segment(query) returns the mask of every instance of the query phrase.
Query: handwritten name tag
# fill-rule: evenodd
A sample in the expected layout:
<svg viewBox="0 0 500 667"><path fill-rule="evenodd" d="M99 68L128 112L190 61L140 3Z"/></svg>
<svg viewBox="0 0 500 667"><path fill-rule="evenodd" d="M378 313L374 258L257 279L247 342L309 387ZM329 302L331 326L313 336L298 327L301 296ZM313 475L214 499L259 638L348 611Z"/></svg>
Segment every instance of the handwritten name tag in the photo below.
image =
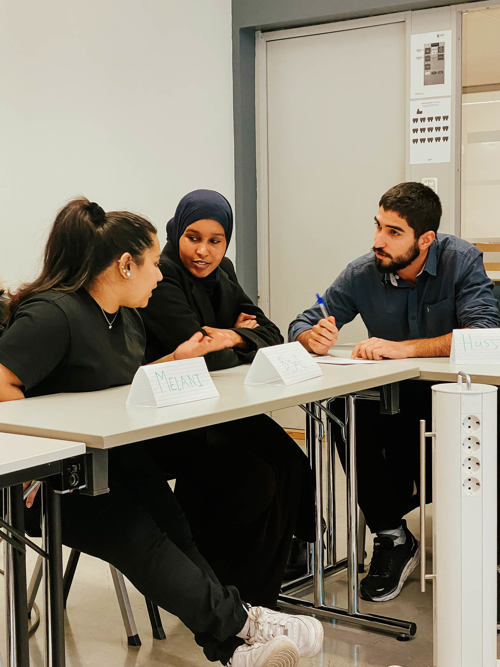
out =
<svg viewBox="0 0 500 667"><path fill-rule="evenodd" d="M140 367L134 377L127 400L127 405L161 407L220 396L208 371L204 358L195 358L154 364Z"/></svg>
<svg viewBox="0 0 500 667"><path fill-rule="evenodd" d="M458 363L472 362L481 363L500 363L500 328L482 328L480 329L463 329L453 330L452 347L450 355L450 359Z"/></svg>
<svg viewBox="0 0 500 667"><path fill-rule="evenodd" d="M280 381L287 385L320 376L322 372L319 366L299 342L295 341L291 343L278 345L259 349L245 378L245 384L254 385Z"/></svg>

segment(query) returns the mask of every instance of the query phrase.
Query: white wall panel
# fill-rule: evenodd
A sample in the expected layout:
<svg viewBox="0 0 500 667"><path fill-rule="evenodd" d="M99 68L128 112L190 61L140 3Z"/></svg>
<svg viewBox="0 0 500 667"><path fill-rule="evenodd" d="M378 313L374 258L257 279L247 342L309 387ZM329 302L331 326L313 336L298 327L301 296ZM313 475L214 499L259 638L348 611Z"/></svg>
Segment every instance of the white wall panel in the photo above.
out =
<svg viewBox="0 0 500 667"><path fill-rule="evenodd" d="M279 39L267 42L266 61L267 167L267 226L262 226L260 248L267 246L268 258L259 255L260 261L267 261L269 280L267 288L263 285L263 304L268 299L271 317L285 333L290 319L313 302L315 292L322 292L350 260L369 250L373 237L373 216L377 213L379 197L387 188L405 179L405 144L406 38L404 21L354 28L348 23L332 32ZM357 339L364 334L364 327L357 323L354 330L343 334L344 339Z"/></svg>
<svg viewBox="0 0 500 667"><path fill-rule="evenodd" d="M0 114L2 145L0 156L0 197L1 209L0 282L12 286L31 278L38 269L42 245L57 210L70 199L83 193L107 209L130 209L147 215L158 227L164 240L164 225L181 195L195 187L214 187L234 201L231 36L231 0L144 0L138 3L133 0L48 0L42 3L1 1L0 64L2 87Z"/></svg>

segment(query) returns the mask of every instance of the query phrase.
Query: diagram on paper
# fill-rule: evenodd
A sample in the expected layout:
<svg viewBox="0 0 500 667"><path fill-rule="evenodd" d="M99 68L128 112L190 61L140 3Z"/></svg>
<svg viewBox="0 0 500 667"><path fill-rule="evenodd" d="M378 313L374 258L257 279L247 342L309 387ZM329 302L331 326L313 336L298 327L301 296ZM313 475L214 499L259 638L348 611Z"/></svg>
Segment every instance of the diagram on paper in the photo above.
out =
<svg viewBox="0 0 500 667"><path fill-rule="evenodd" d="M411 98L425 98L451 95L451 30L438 32L417 34L411 36L411 56L410 60L411 76Z"/></svg>
<svg viewBox="0 0 500 667"><path fill-rule="evenodd" d="M451 110L451 97L410 101L410 164L421 164L445 162L450 162Z"/></svg>

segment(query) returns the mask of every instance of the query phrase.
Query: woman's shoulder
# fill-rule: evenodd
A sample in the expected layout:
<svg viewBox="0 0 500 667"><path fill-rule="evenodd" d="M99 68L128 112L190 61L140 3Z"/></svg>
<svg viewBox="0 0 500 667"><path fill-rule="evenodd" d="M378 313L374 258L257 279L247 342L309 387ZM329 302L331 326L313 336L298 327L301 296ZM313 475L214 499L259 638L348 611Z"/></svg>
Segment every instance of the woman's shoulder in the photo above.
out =
<svg viewBox="0 0 500 667"><path fill-rule="evenodd" d="M70 302L72 295L55 290L49 290L43 292L37 293L30 296L19 304L14 313L14 318L18 315L33 311L42 312L46 311L51 313L55 309L64 311L64 304Z"/></svg>
<svg viewBox="0 0 500 667"><path fill-rule="evenodd" d="M17 310L24 312L36 308L37 310L44 309L51 312L56 308L64 313L76 309L80 310L86 306L88 299L82 290L74 292L66 292L54 289L38 293L31 296L21 303Z"/></svg>
<svg viewBox="0 0 500 667"><path fill-rule="evenodd" d="M34 294L20 304L14 314L14 319L26 316L36 317L40 322L52 319L61 323L65 321L69 328L86 326L91 321L102 316L98 305L84 287L76 291L68 292L54 289Z"/></svg>

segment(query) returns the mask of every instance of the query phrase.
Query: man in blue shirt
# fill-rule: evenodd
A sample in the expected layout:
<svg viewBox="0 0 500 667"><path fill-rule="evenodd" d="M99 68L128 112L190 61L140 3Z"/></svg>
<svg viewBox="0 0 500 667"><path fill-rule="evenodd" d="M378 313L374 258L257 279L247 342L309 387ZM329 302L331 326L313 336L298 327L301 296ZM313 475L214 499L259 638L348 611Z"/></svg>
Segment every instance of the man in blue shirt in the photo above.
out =
<svg viewBox="0 0 500 667"><path fill-rule="evenodd" d="M439 197L433 190L419 183L408 182L393 187L382 196L375 220L375 233L372 251L350 263L322 296L329 316L325 319L318 304L301 313L289 326L289 340L299 340L308 351L323 355L336 343L339 329L360 313L370 336L353 347L353 358L371 359L449 356L453 329L499 327L500 318L491 283L485 272L481 253L471 244L448 234L437 234L441 213ZM418 458L418 420L431 417L430 382L408 381L400 385L400 414L393 416L380 414L376 404L365 400L358 404L357 435L357 454L359 502L371 531L376 533L373 555L368 575L360 582L361 597L373 601L390 600L399 594L405 580L417 564L419 555L418 543L406 526L403 516L417 504L419 479Z"/></svg>

